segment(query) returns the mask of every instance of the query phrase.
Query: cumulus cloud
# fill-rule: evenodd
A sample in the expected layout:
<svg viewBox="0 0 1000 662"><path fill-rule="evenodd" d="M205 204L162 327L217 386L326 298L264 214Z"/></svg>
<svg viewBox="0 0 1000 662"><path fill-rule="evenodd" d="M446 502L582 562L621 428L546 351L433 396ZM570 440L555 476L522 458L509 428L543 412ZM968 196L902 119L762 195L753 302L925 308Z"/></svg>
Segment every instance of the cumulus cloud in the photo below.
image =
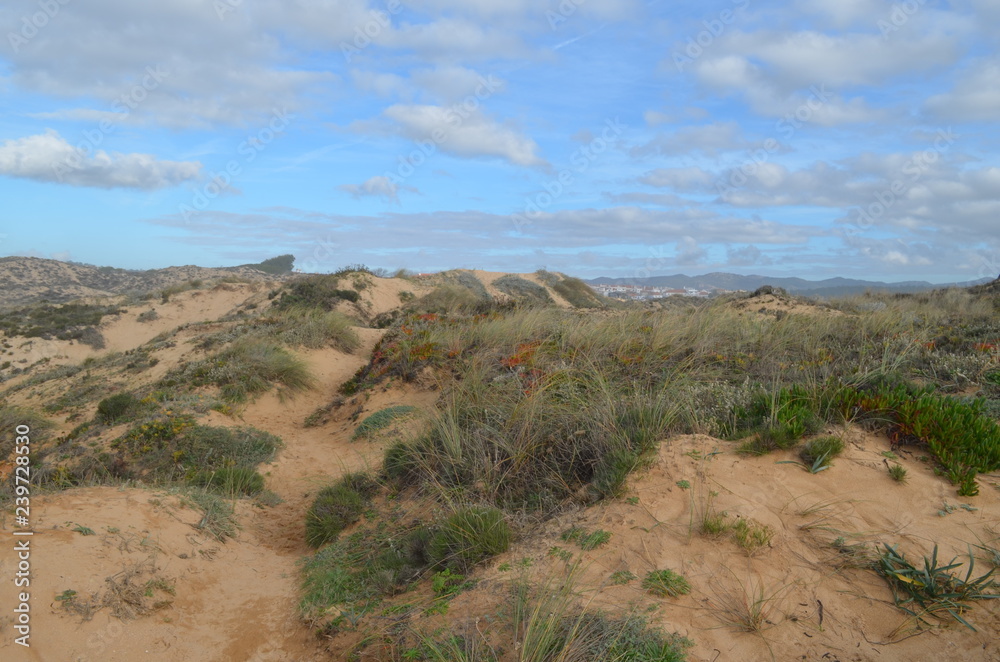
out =
<svg viewBox="0 0 1000 662"><path fill-rule="evenodd" d="M91 153L71 145L53 129L45 133L7 141L0 144L0 175L79 186L103 188L128 188L151 190L173 186L199 177L202 166L200 162L191 161L183 162L159 160L154 155L135 153L126 154L96 150Z"/></svg>
<svg viewBox="0 0 1000 662"><path fill-rule="evenodd" d="M392 123L391 129L410 140L436 143L442 151L461 157L499 157L515 165L530 166L542 166L547 162L536 154L539 148L535 141L521 134L514 128L497 122L483 114L479 109L471 110L465 105L450 107L429 105L397 104L386 109L382 116ZM357 124L354 129L363 130L375 128L373 124Z"/></svg>
<svg viewBox="0 0 1000 662"><path fill-rule="evenodd" d="M931 96L925 103L925 110L935 118L946 121L972 121L995 122L1000 115L1000 58L974 61L949 91L945 93Z"/></svg>

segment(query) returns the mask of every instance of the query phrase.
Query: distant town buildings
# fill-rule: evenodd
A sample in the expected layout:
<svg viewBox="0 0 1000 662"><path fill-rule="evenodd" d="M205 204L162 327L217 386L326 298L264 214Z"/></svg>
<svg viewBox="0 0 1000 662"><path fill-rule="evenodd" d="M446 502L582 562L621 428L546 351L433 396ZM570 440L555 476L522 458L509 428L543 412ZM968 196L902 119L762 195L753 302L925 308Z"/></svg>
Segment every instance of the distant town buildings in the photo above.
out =
<svg viewBox="0 0 1000 662"><path fill-rule="evenodd" d="M632 300L653 300L676 296L698 297L705 298L724 291L718 289L708 290L700 290L692 288L681 289L665 287L643 285L597 284L590 287L598 293L613 298Z"/></svg>

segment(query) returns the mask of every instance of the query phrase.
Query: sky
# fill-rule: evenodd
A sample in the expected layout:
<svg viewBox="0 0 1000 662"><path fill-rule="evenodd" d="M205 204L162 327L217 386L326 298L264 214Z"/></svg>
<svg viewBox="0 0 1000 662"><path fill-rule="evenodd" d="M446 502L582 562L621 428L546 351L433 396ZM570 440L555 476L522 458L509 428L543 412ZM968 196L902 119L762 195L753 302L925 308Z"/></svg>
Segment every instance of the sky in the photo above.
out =
<svg viewBox="0 0 1000 662"><path fill-rule="evenodd" d="M645 0L5 0L0 10L0 252L138 269L187 264L230 267L291 252L304 272L329 272L349 264L424 272L458 267L527 273L542 268L586 278L727 272L821 279L837 276L889 281L964 281L1000 275L1000 3L996 0L825 0L672 2Z"/></svg>

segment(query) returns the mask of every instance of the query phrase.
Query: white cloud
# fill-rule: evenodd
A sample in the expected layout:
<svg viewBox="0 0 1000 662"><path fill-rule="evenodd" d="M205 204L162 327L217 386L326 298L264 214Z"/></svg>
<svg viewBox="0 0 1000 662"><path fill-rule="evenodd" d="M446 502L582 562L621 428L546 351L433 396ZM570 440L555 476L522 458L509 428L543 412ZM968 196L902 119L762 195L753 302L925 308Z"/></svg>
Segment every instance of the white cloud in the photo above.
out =
<svg viewBox="0 0 1000 662"><path fill-rule="evenodd" d="M995 57L991 59L974 61L949 92L932 96L925 102L925 110L936 118L946 121L972 121L995 122L1000 116L1000 58Z"/></svg>
<svg viewBox="0 0 1000 662"><path fill-rule="evenodd" d="M661 188L670 188L681 192L690 191L700 191L711 186L715 179L713 174L701 168L692 166L693 167L664 168L656 169L647 173L639 179L640 183Z"/></svg>
<svg viewBox="0 0 1000 662"><path fill-rule="evenodd" d="M7 141L0 144L0 175L80 186L103 188L128 188L152 190L176 185L199 177L202 166L199 162L161 161L152 155L136 153L126 154L96 150L90 153L69 144L53 129L45 133Z"/></svg>
<svg viewBox="0 0 1000 662"><path fill-rule="evenodd" d="M733 121L683 127L670 134L659 134L652 140L631 150L632 156L643 156L651 154L670 155L701 154L715 156L721 151L737 150L745 148L748 144L742 135L742 130L739 124Z"/></svg>
<svg viewBox="0 0 1000 662"><path fill-rule="evenodd" d="M374 176L359 185L348 184L339 186L338 188L351 194L354 198L359 199L363 197L377 197L390 202L399 203L399 199L398 194L400 190L405 190L417 193L419 192L416 188L405 186L401 186L394 182L386 176Z"/></svg>
<svg viewBox="0 0 1000 662"><path fill-rule="evenodd" d="M442 151L461 157L499 157L515 165L530 166L546 165L546 161L537 155L538 145L531 139L522 135L512 127L501 124L483 115L478 109L472 110L463 105L452 107L396 104L383 111L384 118L392 121L400 134L413 141L430 141L438 145Z"/></svg>

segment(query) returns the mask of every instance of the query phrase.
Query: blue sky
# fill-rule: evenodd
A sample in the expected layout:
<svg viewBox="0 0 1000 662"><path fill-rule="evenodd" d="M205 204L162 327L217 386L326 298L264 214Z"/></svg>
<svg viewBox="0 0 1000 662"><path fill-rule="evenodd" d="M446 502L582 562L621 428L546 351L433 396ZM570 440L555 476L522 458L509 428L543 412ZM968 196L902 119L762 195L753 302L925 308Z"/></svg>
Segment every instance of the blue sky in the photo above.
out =
<svg viewBox="0 0 1000 662"><path fill-rule="evenodd" d="M944 282L996 276L1000 271L1000 4L993 0L815 0L673 3L651 0L243 0L6 0L0 17L0 255L29 255L132 268L193 264L225 267L292 252L303 270L323 272L351 263L426 271L463 267L507 271L557 270L584 277L728 272Z"/></svg>

